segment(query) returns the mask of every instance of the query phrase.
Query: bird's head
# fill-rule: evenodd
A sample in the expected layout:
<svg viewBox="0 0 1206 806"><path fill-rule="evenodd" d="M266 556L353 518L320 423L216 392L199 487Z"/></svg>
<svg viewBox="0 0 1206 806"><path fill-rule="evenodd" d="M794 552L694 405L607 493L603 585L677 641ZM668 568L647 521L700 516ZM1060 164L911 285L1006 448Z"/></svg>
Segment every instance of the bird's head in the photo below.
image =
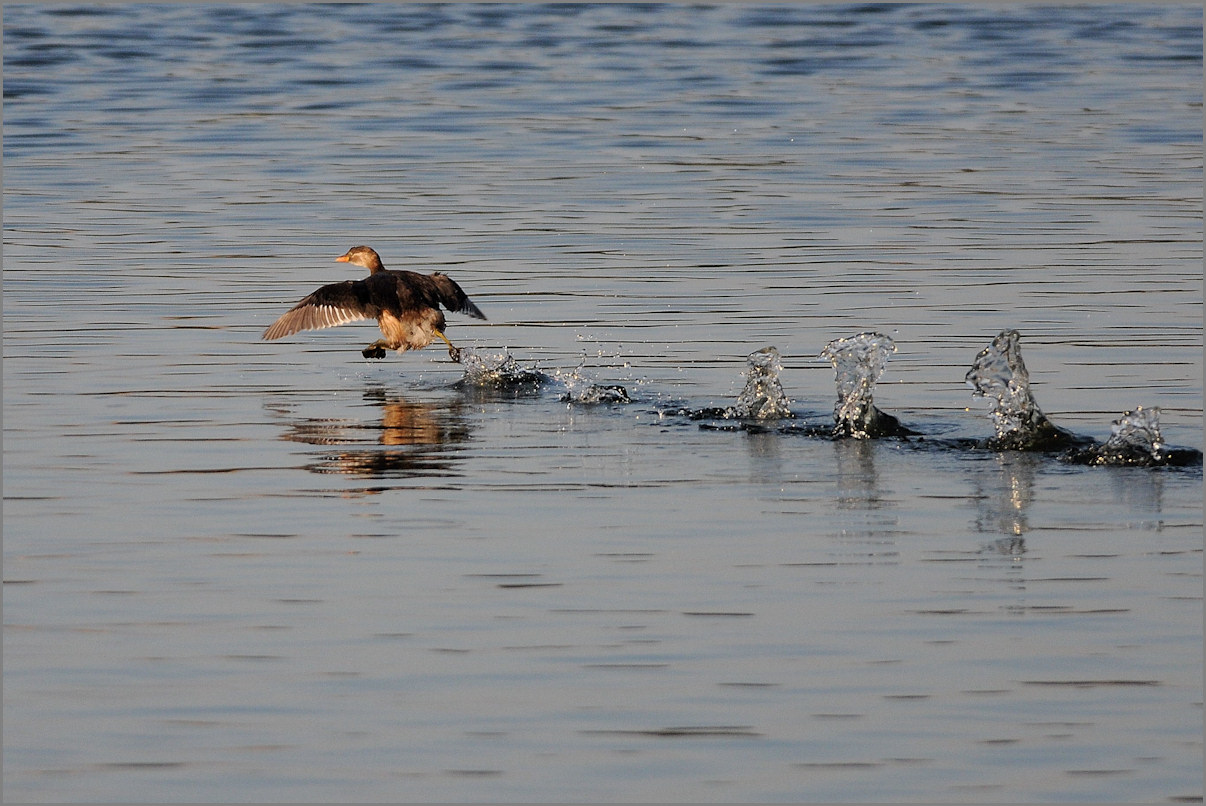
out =
<svg viewBox="0 0 1206 806"><path fill-rule="evenodd" d="M385 269L379 256L372 248L365 246L357 246L352 248L343 256L336 258L336 262L346 262L369 269L371 274Z"/></svg>

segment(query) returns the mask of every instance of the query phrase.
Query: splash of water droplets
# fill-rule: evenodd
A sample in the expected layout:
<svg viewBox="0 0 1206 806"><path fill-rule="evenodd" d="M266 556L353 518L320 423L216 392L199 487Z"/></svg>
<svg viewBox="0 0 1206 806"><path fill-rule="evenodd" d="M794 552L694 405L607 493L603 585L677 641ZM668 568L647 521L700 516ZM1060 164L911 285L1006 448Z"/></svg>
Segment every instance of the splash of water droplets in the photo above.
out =
<svg viewBox="0 0 1206 806"><path fill-rule="evenodd" d="M490 388L509 388L529 386L541 386L551 381L552 377L536 369L521 366L506 349L501 353L487 353L471 347L460 348L459 361L464 368L465 374L459 383L464 386Z"/></svg>
<svg viewBox="0 0 1206 806"><path fill-rule="evenodd" d="M1159 426L1160 409L1156 407L1146 408L1138 405L1135 410L1126 412L1119 420L1114 421L1111 437L1103 447L1118 450L1135 449L1154 456L1158 456L1165 447Z"/></svg>
<svg viewBox="0 0 1206 806"><path fill-rule="evenodd" d="M506 350L501 353L488 353L467 347L460 350L459 361L466 372L457 385L463 388L499 391L526 395L545 387L559 385L565 389L559 396L562 401L583 405L628 403L632 400L623 386L598 384L583 375L582 370L585 361L572 371L566 372L555 370L550 374L535 368L523 366Z"/></svg>
<svg viewBox="0 0 1206 806"><path fill-rule="evenodd" d="M768 346L747 355L746 383L735 404L725 409L725 418L733 418L767 420L793 417L790 405L779 378L782 369L781 356L776 347Z"/></svg>
<svg viewBox="0 0 1206 806"><path fill-rule="evenodd" d="M1052 424L1040 409L1031 392L1028 372L1021 355L1020 334L1016 329L1000 332L977 356L965 379L973 389L973 396L988 398L992 404L990 415L996 435L987 442L988 447L999 450L1051 450L1066 447L1078 441L1074 435Z"/></svg>
<svg viewBox="0 0 1206 806"><path fill-rule="evenodd" d="M618 404L626 404L632 402L626 388L620 385L611 385L599 384L583 374L586 358L584 357L574 370L568 372L554 371L555 380L564 386L564 390L560 395L560 400L567 403L583 405Z"/></svg>
<svg viewBox="0 0 1206 806"><path fill-rule="evenodd" d="M1153 467L1167 465L1190 465L1200 463L1201 453L1195 449L1170 449L1164 442L1159 425L1160 409L1156 407L1146 408L1138 405L1134 410L1126 412L1112 424L1110 438L1103 444L1068 452L1059 458L1065 461L1078 464L1121 466L1134 466Z"/></svg>
<svg viewBox="0 0 1206 806"><path fill-rule="evenodd" d="M885 416L873 404L873 388L884 370L888 359L897 349L891 337L875 332L864 332L851 337L841 338L829 342L819 355L829 360L834 368L838 396L834 411L834 435L863 439L878 435L880 420Z"/></svg>
<svg viewBox="0 0 1206 806"><path fill-rule="evenodd" d="M1014 434L1035 431L1046 418L1032 395L1029 384L1029 375L1021 355L1020 334L1016 329L1000 332L978 355L964 379L973 389L973 396L988 398L992 403L990 415L998 439L1004 439Z"/></svg>

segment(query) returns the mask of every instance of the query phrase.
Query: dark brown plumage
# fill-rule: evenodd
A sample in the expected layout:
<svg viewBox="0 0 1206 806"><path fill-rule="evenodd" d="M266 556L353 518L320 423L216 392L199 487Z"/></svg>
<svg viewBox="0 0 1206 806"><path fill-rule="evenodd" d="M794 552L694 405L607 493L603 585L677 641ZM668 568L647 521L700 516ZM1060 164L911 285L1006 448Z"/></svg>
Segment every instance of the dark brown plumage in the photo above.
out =
<svg viewBox="0 0 1206 806"><path fill-rule="evenodd" d="M350 322L375 318L386 338L375 342L361 351L365 357L383 358L387 349L402 352L427 346L437 337L447 342L452 360L459 360L459 352L443 333L447 322L439 307L485 320L485 316L452 279L441 273L426 275L408 271L386 270L374 249L358 245L336 260L370 269L369 277L324 285L301 301L266 330L261 337L266 340L274 340L305 330L332 327Z"/></svg>

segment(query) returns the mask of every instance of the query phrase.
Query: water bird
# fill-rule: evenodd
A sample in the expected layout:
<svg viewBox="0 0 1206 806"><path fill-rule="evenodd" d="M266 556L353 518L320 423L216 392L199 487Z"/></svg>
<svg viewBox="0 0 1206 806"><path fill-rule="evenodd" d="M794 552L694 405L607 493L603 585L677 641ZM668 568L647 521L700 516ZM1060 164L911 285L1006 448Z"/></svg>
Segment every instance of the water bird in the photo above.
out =
<svg viewBox="0 0 1206 806"><path fill-rule="evenodd" d="M440 308L485 320L486 316L451 278L438 272L428 275L402 270L387 270L376 251L366 246L357 246L334 260L368 268L369 276L360 280L349 280L325 285L303 299L262 333L263 340L275 340L304 330L328 328L351 322L375 318L385 338L377 340L361 351L364 358L384 358L388 349L400 352L425 347L438 337L448 345L450 358L460 362L460 352L445 335L446 319Z"/></svg>

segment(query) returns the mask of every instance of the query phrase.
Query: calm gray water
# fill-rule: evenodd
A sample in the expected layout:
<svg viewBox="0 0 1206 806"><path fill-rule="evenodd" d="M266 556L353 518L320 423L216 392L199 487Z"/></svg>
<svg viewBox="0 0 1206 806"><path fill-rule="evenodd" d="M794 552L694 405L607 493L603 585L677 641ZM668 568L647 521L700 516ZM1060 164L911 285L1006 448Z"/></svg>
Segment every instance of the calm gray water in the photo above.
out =
<svg viewBox="0 0 1206 806"><path fill-rule="evenodd" d="M1046 455L943 449L932 440L990 436L987 406L963 381L971 361L1002 329L1018 328L1037 401L1055 424L1102 441L1124 410L1158 406L1167 443L1202 447L1202 11L1200 6L128 6L4 6L4 797L9 801L854 801L1023 802L1200 800L1202 795L1202 471L1073 467ZM464 372L438 348L368 363L359 350L379 335L369 322L262 343L261 330L317 285L358 275L332 259L363 242L393 267L447 271L491 318L448 317L454 342L559 377L560 384L524 391L457 386ZM782 384L801 422L828 422L835 399L833 369L819 353L829 341L875 329L896 342L874 400L930 441L852 440L704 429L678 411L733 403L749 353L773 344L783 356ZM562 402L563 384L623 384L633 402L590 406Z"/></svg>

